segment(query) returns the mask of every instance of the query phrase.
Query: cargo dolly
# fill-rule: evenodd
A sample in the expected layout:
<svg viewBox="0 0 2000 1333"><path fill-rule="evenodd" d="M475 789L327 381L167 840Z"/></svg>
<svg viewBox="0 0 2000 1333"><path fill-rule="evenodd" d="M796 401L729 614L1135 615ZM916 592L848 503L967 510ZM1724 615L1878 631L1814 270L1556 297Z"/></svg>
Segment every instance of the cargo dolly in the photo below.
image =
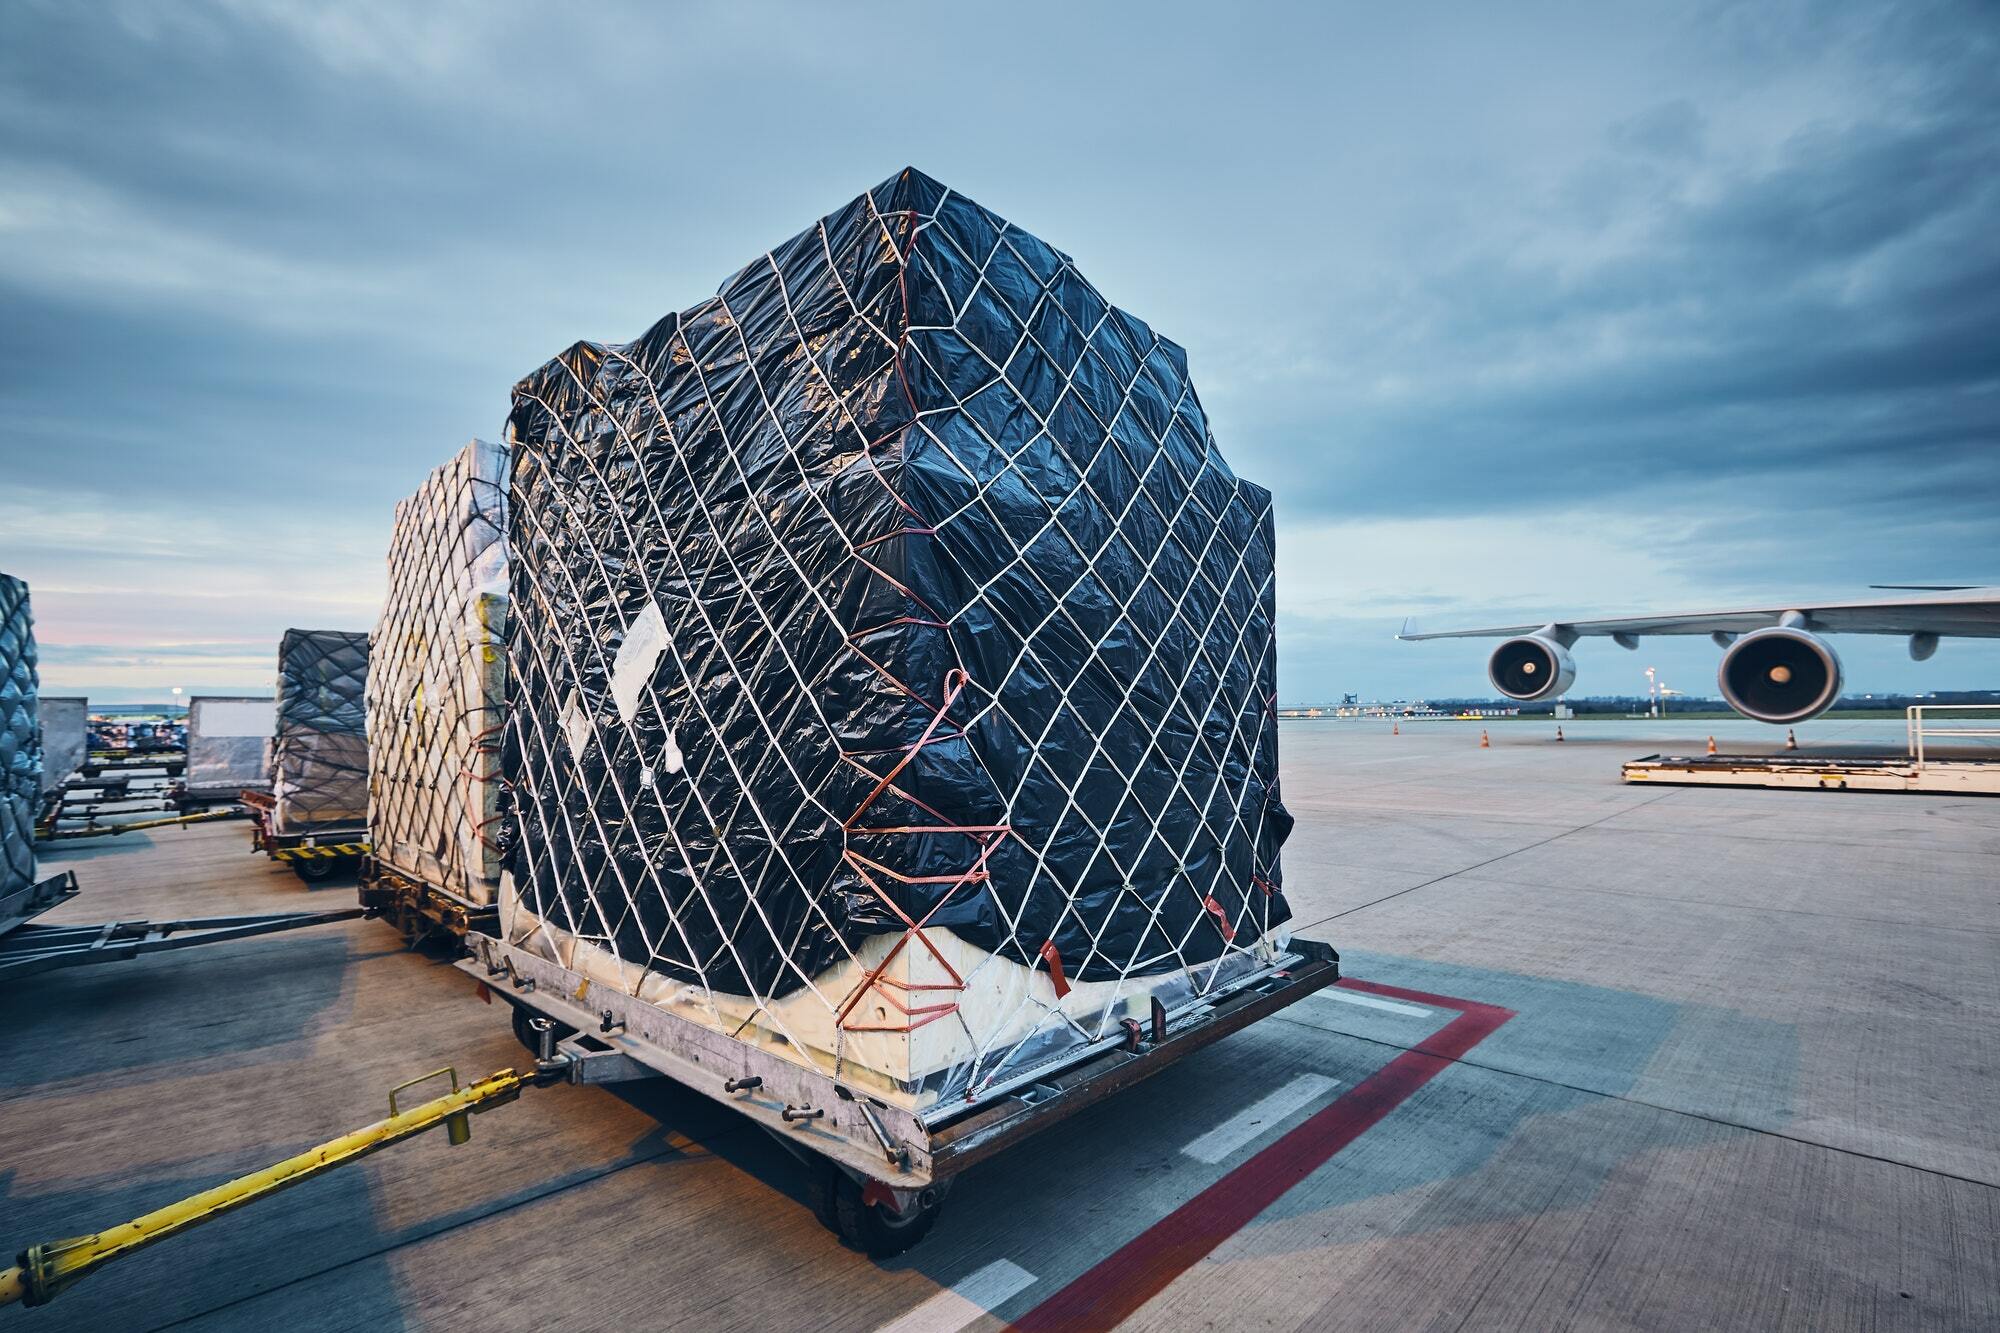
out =
<svg viewBox="0 0 2000 1333"><path fill-rule="evenodd" d="M879 1258L901 1253L926 1235L956 1173L1339 979L1338 954L1324 943L1295 939L1273 961L1171 1012L1155 998L1148 1022L1125 1018L1116 1034L1021 1071L973 1100L952 1100L917 1114L883 1101L843 1081L611 989L594 986L582 975L489 935L472 933L459 968L480 981L482 996L498 996L513 1007L514 1033L538 1056L538 1069L562 1068L572 1083L609 1083L665 1075L733 1108L776 1137L805 1164L815 1215L851 1245Z"/></svg>
<svg viewBox="0 0 2000 1333"><path fill-rule="evenodd" d="M470 954L457 965L478 981L481 998L501 997L511 1006L514 1032L536 1057L529 1071L505 1069L461 1088L455 1068L439 1069L390 1090L389 1117L272 1165L97 1233L29 1246L0 1275L0 1304L42 1305L105 1264L409 1138L443 1126L453 1146L470 1141L470 1118L515 1101L526 1088L671 1077L733 1108L773 1136L807 1167L808 1197L818 1218L854 1247L880 1259L904 1252L929 1233L955 1175L1339 979L1339 956L1326 944L1296 939L1271 964L1171 1013L1155 1000L1149 1022L1126 1020L1114 1036L1022 1074L976 1103L955 1103L917 1117L807 1068L615 992L594 991L576 974L473 931ZM448 1079L450 1092L404 1111L398 1097L416 1085Z"/></svg>
<svg viewBox="0 0 2000 1333"><path fill-rule="evenodd" d="M494 904L481 904L388 867L371 855L361 857L359 875L359 901L370 913L396 927L412 947L440 934L462 942L470 931L497 931L498 909Z"/></svg>
<svg viewBox="0 0 2000 1333"><path fill-rule="evenodd" d="M32 918L79 895L75 872L68 871L0 898L0 982L58 969L132 959L145 955L338 922L365 915L361 908L330 911L240 915L159 921L143 920L57 925L32 923Z"/></svg>
<svg viewBox="0 0 2000 1333"><path fill-rule="evenodd" d="M248 789L241 792L238 801L253 822L251 847L292 868L301 879L314 883L333 877L336 872L356 866L370 849L365 825L320 828L308 833L279 833L274 830L275 800L270 793Z"/></svg>

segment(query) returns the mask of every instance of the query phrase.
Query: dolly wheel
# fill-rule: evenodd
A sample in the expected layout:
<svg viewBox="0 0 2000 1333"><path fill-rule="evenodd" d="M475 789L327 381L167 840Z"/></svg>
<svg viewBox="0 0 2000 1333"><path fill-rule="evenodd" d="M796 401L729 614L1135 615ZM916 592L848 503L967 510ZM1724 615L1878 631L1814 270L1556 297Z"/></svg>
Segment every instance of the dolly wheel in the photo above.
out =
<svg viewBox="0 0 2000 1333"><path fill-rule="evenodd" d="M834 1187L835 1230L847 1244L874 1259L888 1259L908 1251L927 1236L941 1210L941 1202L929 1189L923 1193L923 1201L910 1213L899 1216L887 1205L865 1201L865 1187L843 1171L835 1171Z"/></svg>
<svg viewBox="0 0 2000 1333"><path fill-rule="evenodd" d="M817 1220L829 1230L840 1233L835 1204L838 1183L845 1175L828 1160L821 1159L807 1165L806 1201Z"/></svg>
<svg viewBox="0 0 2000 1333"><path fill-rule="evenodd" d="M541 1016L524 1006L517 1005L513 1007L512 1022L513 1032L530 1054L539 1057L540 1053L540 1035L531 1025L532 1021ZM553 1038L557 1044L574 1035L576 1030L564 1024L550 1020L553 1025Z"/></svg>
<svg viewBox="0 0 2000 1333"><path fill-rule="evenodd" d="M305 858L294 858L291 863L296 874L303 880L310 882L316 882L330 878L341 864L341 857L319 857Z"/></svg>

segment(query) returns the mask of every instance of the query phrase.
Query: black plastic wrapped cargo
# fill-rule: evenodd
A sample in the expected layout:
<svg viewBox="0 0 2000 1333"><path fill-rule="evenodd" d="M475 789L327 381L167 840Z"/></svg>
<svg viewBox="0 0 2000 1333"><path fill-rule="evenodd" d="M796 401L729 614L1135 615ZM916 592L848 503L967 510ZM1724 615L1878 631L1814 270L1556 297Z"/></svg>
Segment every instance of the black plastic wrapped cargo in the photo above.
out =
<svg viewBox="0 0 2000 1333"><path fill-rule="evenodd" d="M516 884L534 915L643 969L735 995L787 996L876 936L936 928L1069 985L1188 969L1243 949L1287 919L1278 852L1292 824L1277 790L1271 495L1234 475L1216 449L1180 348L1102 298L1065 255L924 175L908 169L744 268L712 298L621 346L579 343L516 386L512 417L512 713L507 760L518 822Z"/></svg>
<svg viewBox="0 0 2000 1333"><path fill-rule="evenodd" d="M35 883L34 821L41 794L42 771L38 723L38 684L37 655L28 585L18 578L0 573L0 898Z"/></svg>
<svg viewBox="0 0 2000 1333"><path fill-rule="evenodd" d="M366 817L368 764L365 734L365 694L369 640L365 632L288 629L280 642L276 695L276 729L271 748L275 833L289 834L363 826Z"/></svg>

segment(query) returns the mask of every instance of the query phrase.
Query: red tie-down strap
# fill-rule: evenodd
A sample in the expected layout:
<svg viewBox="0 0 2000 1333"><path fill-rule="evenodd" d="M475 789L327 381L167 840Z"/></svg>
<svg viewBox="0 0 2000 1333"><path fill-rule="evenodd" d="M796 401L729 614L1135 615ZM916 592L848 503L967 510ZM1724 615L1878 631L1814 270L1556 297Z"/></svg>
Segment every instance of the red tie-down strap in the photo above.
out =
<svg viewBox="0 0 2000 1333"><path fill-rule="evenodd" d="M924 926L967 885L983 884L989 877L987 859L1012 829L1007 825L965 825L952 823L927 804L895 785L895 781L924 747L937 741L950 710L969 683L969 675L956 667L944 676L943 696L925 730L876 784L842 827L849 834L913 836L951 832L969 838L978 849L972 864L956 874L907 876L850 848L843 849L843 857L862 882L902 921L906 929L878 965L870 970L836 1013L836 1025L847 1031L908 1032L956 1011L955 999L919 1005L916 992L961 992L965 980L924 933ZM861 822L870 807L892 788L898 796L940 821L930 825L870 826ZM912 983L888 977L886 972L913 940L922 946L950 978L944 983ZM884 890L882 878L905 884L943 884L949 886L920 920L913 920ZM872 991L898 1012L901 1021L849 1022L859 1005Z"/></svg>
<svg viewBox="0 0 2000 1333"><path fill-rule="evenodd" d="M1070 992L1071 987L1066 978L1059 951L1052 939L1041 945L1038 953L1047 966L1056 997L1059 1001Z"/></svg>
<svg viewBox="0 0 2000 1333"><path fill-rule="evenodd" d="M1235 934L1235 930L1228 920L1225 910L1212 895L1204 899L1204 907L1214 918L1225 943L1233 941Z"/></svg>
<svg viewBox="0 0 2000 1333"><path fill-rule="evenodd" d="M1267 897L1275 896L1277 891L1276 887L1271 881L1260 875L1252 873L1251 880L1252 884L1259 888ZM1214 900L1210 899L1211 905Z"/></svg>

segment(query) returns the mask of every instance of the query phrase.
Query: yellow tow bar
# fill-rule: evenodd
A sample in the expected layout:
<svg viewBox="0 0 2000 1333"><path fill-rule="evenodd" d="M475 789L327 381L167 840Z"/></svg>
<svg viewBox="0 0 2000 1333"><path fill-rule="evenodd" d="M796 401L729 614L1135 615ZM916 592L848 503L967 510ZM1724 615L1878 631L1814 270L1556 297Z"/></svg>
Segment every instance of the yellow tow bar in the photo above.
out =
<svg viewBox="0 0 2000 1333"><path fill-rule="evenodd" d="M19 1301L29 1306L44 1304L95 1270L112 1261L354 1160L442 1125L454 1146L470 1140L469 1116L511 1102L536 1081L535 1076L506 1069L460 1089L455 1071L447 1067L399 1086L390 1093L390 1117L265 1168L174 1203L100 1233L31 1246L19 1255L17 1266L0 1271L0 1307ZM396 1095L418 1084L448 1075L454 1089L447 1095L400 1112Z"/></svg>

